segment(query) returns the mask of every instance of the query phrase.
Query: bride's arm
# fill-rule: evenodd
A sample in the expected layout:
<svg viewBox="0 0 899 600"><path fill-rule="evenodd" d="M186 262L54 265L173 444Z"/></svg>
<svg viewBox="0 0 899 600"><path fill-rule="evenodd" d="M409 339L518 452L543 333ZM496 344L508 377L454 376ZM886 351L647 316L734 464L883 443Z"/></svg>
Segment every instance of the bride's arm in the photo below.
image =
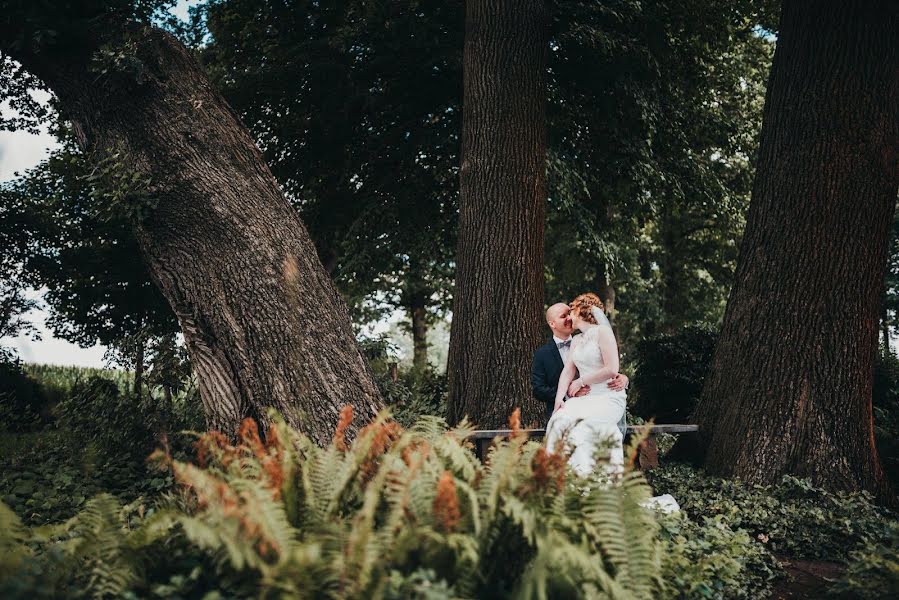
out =
<svg viewBox="0 0 899 600"><path fill-rule="evenodd" d="M605 381L616 375L620 367L617 343L611 328L605 327L601 327L598 337L598 342L603 361L603 368L585 377L578 378L571 383L570 388L592 385Z"/></svg>
<svg viewBox="0 0 899 600"><path fill-rule="evenodd" d="M565 365L560 375L555 401L555 408L557 409L562 402L565 396L569 386L575 377L576 367L573 361L569 360Z"/></svg>

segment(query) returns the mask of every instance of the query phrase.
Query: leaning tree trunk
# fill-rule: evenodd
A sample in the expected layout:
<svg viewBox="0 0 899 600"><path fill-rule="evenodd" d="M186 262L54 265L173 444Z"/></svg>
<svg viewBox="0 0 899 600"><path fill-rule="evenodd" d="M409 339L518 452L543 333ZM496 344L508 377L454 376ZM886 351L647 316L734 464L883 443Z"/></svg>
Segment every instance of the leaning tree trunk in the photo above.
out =
<svg viewBox="0 0 899 600"><path fill-rule="evenodd" d="M481 427L502 426L517 405L526 423L539 421L545 408L530 396L529 375L532 354L539 343L543 317L543 231L545 216L545 160L546 138L545 117L547 41L544 0L469 0L466 4L466 35L464 51L464 102L459 235L452 329L448 363L449 382L448 419L455 423L467 415Z"/></svg>
<svg viewBox="0 0 899 600"><path fill-rule="evenodd" d="M899 182L896 160L899 147L899 20L895 4L887 1L843 0L826 2L785 2L766 103L756 179L737 273L712 366L695 418L701 429L707 469L715 473L761 483L777 482L783 474L796 474L831 489L867 489L883 500L891 498L874 445L872 421L872 375L887 246Z"/></svg>
<svg viewBox="0 0 899 600"><path fill-rule="evenodd" d="M382 403L368 366L357 347L346 308L322 266L304 226L277 185L252 138L184 46L159 28L134 27L125 33L106 34L104 53L122 57L93 63L100 42L82 37L77 43L85 52L61 52L48 45L38 50L19 46L4 49L53 89L83 151L100 160L98 172L133 182L132 206L124 207L135 215L136 236L151 273L177 315L199 383L209 428L233 432L245 416L267 421L266 409L274 406L292 424L322 443L329 441L343 404L353 405L359 421L373 417ZM86 33L64 32L59 38ZM116 71L118 64L126 65L129 71Z"/></svg>

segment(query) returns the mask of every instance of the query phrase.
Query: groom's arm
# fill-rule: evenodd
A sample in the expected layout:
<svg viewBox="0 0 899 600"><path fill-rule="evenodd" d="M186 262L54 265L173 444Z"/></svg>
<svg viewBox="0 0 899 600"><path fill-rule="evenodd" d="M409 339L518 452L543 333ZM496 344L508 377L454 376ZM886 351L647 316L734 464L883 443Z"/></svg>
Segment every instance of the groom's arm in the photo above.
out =
<svg viewBox="0 0 899 600"><path fill-rule="evenodd" d="M550 403L554 401L557 388L556 383L548 381L547 375L542 363L539 359L540 353L535 354L532 366L531 377L532 391L534 396L539 400L546 403Z"/></svg>

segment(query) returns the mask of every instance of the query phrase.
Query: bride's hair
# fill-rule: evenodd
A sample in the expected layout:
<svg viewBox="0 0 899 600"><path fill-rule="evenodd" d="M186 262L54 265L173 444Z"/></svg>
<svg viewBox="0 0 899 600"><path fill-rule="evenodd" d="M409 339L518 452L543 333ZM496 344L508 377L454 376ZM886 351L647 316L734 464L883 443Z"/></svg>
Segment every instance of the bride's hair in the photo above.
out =
<svg viewBox="0 0 899 600"><path fill-rule="evenodd" d="M589 323L596 324L597 321L592 312L592 307L597 307L601 310L604 310L604 305L598 296L593 293L585 293L576 297L569 305L571 312L579 318Z"/></svg>

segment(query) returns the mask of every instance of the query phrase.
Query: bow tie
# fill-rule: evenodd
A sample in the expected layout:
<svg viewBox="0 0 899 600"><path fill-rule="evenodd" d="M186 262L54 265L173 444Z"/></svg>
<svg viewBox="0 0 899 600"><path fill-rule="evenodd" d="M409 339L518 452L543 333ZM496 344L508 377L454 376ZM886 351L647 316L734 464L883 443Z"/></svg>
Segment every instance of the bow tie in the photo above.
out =
<svg viewBox="0 0 899 600"><path fill-rule="evenodd" d="M558 349L563 349L561 348L569 347L570 348L572 340L571 341L570 339L563 342L558 342L557 345Z"/></svg>

